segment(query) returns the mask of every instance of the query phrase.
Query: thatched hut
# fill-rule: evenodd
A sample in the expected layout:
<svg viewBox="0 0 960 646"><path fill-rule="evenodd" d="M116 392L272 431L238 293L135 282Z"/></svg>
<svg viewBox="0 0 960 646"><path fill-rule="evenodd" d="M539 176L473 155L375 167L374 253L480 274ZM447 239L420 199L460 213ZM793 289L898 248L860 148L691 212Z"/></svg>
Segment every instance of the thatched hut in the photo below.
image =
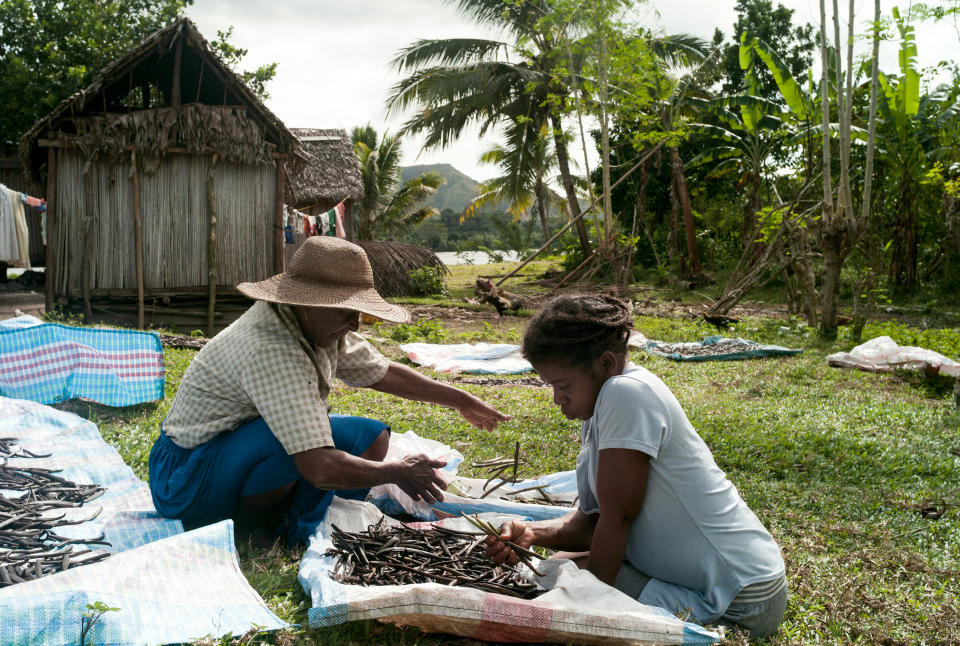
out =
<svg viewBox="0 0 960 646"><path fill-rule="evenodd" d="M295 173L290 174L290 189L286 197L286 204L304 214L318 216L327 212L343 201L345 208L344 226L346 239L353 241L353 205L363 194L362 179L358 162L346 131L338 129L291 128L291 132L297 137L306 160ZM301 234L296 233L292 244L285 244L285 255L287 263L306 238Z"/></svg>
<svg viewBox="0 0 960 646"><path fill-rule="evenodd" d="M435 267L442 275L450 273L449 269L431 249L420 246L391 242L369 241L356 241L364 249L371 263L376 289L381 295L390 297L415 295L411 284L409 272L426 267Z"/></svg>
<svg viewBox="0 0 960 646"><path fill-rule="evenodd" d="M354 239L353 218L353 204L363 196L363 181L358 161L346 130L293 128L308 159L298 173L291 175L291 191L286 204L308 215L321 215L343 201L346 208L344 220L345 237L363 247L370 260L377 289L383 296L402 296L410 294L408 271L429 266L436 266L443 272L450 273L442 261L429 249L413 245L376 241L359 241ZM294 243L286 245L288 259L306 238L296 233Z"/></svg>
<svg viewBox="0 0 960 646"><path fill-rule="evenodd" d="M341 202L345 202L349 210L353 203L361 198L363 193L363 182L359 165L347 132L341 129L292 128L291 132L297 137L301 147L307 157L307 163L303 164L298 172L291 175L291 193L287 198L287 204L307 214L316 215L327 211ZM348 239L352 239L352 227L348 227Z"/></svg>
<svg viewBox="0 0 960 646"><path fill-rule="evenodd" d="M48 204L47 303L109 321L148 323L207 328L208 334L228 323L248 306L233 291L238 282L261 280L284 269L282 220L287 167L296 172L302 155L296 138L219 58L189 20L181 19L154 34L102 70L90 86L63 102L22 137L19 148L29 176L44 189Z"/></svg>

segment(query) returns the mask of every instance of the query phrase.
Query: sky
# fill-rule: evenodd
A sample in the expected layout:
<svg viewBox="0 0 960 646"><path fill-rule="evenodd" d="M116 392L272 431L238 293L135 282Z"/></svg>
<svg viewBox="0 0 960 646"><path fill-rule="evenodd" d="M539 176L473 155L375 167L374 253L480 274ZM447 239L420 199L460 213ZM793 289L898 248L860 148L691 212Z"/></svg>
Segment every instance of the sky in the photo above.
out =
<svg viewBox="0 0 960 646"><path fill-rule="evenodd" d="M349 129L369 123L379 131L396 131L410 114L387 114L384 104L392 86L402 77L389 64L398 51L418 39L462 37L497 38L497 34L464 19L447 3L440 0L197 0L185 11L208 40L215 40L217 31L233 26L232 44L249 50L241 68L254 69L263 63L278 62L276 77L268 84L268 107L290 127L333 128ZM638 23L668 33L686 32L709 39L718 27L729 37L736 18L734 0L651 0L637 10ZM486 180L498 173L495 167L478 163L479 156L497 140L489 136L481 140L476 132L465 133L458 142L443 150L421 151L421 141L410 138L404 140L404 165L447 162L476 180ZM920 65L931 65L942 59L960 59L960 37L953 23L936 25L922 24L917 27ZM819 24L819 0L779 0L794 11L794 21ZM868 20L872 18L873 1L855 0L856 30L862 33ZM892 42L881 45L881 70L897 70L897 44ZM897 2L882 0L882 9L887 15ZM575 159L582 159L582 151L571 151ZM589 163L593 164L597 157L591 153ZM899 2L903 11L909 2ZM859 44L865 50L869 43Z"/></svg>

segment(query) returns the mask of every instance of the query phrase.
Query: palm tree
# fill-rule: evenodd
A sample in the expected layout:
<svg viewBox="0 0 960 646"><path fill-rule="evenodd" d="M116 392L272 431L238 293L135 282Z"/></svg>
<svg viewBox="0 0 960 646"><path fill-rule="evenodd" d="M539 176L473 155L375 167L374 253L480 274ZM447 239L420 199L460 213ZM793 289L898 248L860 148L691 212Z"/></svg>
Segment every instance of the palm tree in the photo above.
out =
<svg viewBox="0 0 960 646"><path fill-rule="evenodd" d="M676 34L650 40L650 49L660 62L658 74L650 85L648 90L654 100L653 104L658 113L660 124L665 132L672 132L680 115L690 108L690 95L697 83L698 72L713 61L708 43L700 38L686 34ZM682 210L689 263L689 275L696 280L704 275L700 259L691 204L684 171L684 165L677 142L669 146L671 162L672 191ZM665 72L668 68L684 67L686 72L679 77Z"/></svg>
<svg viewBox="0 0 960 646"><path fill-rule="evenodd" d="M388 111L417 107L417 113L404 124L402 132L426 134L425 148L443 147L457 138L469 124L479 125L481 135L506 122L519 142L518 152L529 150L525 142L533 142L542 130L552 131L558 166L571 215L580 213L561 117L563 105L569 92L553 72L561 58L567 60L568 52L559 48L559 35L541 27L541 19L549 13L548 0L512 2L505 0L445 0L458 6L461 12L479 22L506 31L516 43L524 43L523 50L506 41L467 38L419 40L400 51L393 61L398 70L410 74L394 86L387 102ZM591 255L591 246L584 223L581 218L575 222L583 257ZM509 53L518 55L518 62L510 60Z"/></svg>
<svg viewBox="0 0 960 646"><path fill-rule="evenodd" d="M379 140L376 130L369 125L354 128L351 135L355 153L360 164L364 190L364 194L357 207L358 229L358 240L368 240L389 238L417 225L429 216L438 214L437 209L420 205L436 193L437 189L445 180L436 172L429 172L400 183L400 163L401 153L400 136L386 133Z"/></svg>
<svg viewBox="0 0 960 646"><path fill-rule="evenodd" d="M472 201L463 214L464 219L473 216L480 207L495 204L507 204L507 212L518 218L528 211L535 211L539 217L545 241L550 238L548 212L554 210L563 213L568 210L565 201L548 188L546 181L548 173L556 166L557 160L546 132L542 131L534 138L529 138L522 132L526 127L522 124L515 124L507 130L507 145L496 144L481 156L480 162L499 165L503 170L503 174L481 184L481 193Z"/></svg>

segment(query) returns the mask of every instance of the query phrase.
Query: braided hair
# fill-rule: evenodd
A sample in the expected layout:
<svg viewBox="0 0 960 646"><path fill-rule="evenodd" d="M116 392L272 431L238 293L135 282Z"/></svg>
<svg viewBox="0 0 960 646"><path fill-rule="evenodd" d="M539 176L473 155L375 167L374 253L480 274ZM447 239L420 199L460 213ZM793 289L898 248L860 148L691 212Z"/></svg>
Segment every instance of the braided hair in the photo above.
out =
<svg viewBox="0 0 960 646"><path fill-rule="evenodd" d="M522 349L523 354L530 362L535 364L547 361L567 360L574 366L590 366L595 358L608 350L619 356L626 356L628 337L633 324L632 315L622 301L607 295L576 295L560 297L552 301L532 319L524 335Z"/></svg>

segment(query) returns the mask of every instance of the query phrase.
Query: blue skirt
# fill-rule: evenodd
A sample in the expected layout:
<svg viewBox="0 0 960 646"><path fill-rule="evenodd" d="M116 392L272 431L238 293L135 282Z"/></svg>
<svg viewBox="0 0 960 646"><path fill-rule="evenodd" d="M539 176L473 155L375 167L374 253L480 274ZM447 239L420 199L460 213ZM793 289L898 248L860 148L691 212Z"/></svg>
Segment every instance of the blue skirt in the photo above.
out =
<svg viewBox="0 0 960 646"><path fill-rule="evenodd" d="M307 541L321 521L334 495L344 498L363 499L369 490L324 490L316 488L301 478L293 459L285 450L262 418L256 418L232 431L222 433L205 443L192 449L179 447L162 432L151 450L149 461L149 483L154 504L161 516L181 519L187 526L202 526L233 517L240 497L267 492L294 483L289 509L278 532L292 544ZM361 417L331 414L330 419L335 448L357 456L363 454L388 426L379 421Z"/></svg>

